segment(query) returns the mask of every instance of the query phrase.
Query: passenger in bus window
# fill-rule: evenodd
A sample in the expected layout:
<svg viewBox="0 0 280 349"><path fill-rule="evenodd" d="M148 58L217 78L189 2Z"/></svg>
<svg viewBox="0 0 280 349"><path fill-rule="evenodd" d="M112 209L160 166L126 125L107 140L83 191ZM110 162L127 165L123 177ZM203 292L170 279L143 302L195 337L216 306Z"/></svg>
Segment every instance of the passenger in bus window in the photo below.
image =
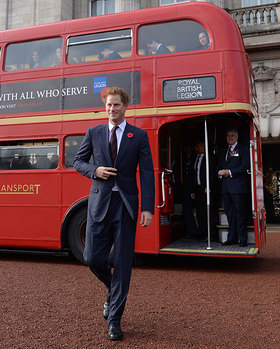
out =
<svg viewBox="0 0 280 349"><path fill-rule="evenodd" d="M71 136L65 141L65 160L64 158L65 163L65 167L70 168L74 167L73 163L77 152L79 149L80 145L81 141L80 143L77 139L81 138L80 137L80 136L75 137Z"/></svg>
<svg viewBox="0 0 280 349"><path fill-rule="evenodd" d="M47 155L38 155L40 156L35 156L37 157L36 168L39 169L50 169L51 167L51 162L48 158Z"/></svg>
<svg viewBox="0 0 280 349"><path fill-rule="evenodd" d="M241 145L238 141L238 131L235 129L229 129L226 134L228 148L221 152L218 164L218 175L221 180L221 189L224 207L227 217L229 225L227 239L222 245L231 245L239 243L240 247L243 247L247 245L247 220L248 206L249 178L248 171L250 168L250 163L249 146Z"/></svg>
<svg viewBox="0 0 280 349"><path fill-rule="evenodd" d="M103 316L109 323L108 339L113 340L121 340L123 336L121 328L121 320L124 310L130 282L133 261L135 237L138 215L138 192L136 174L140 172L141 194L141 209L140 224L143 228L151 225L154 205L155 188L153 162L147 132L128 123L125 119L125 114L129 101L129 97L125 91L117 87L112 87L107 89L103 97L108 118L108 123L89 128L74 161L74 167L78 172L92 180L92 184L88 201L88 208L84 259L92 272L106 286L107 296L103 309ZM108 263L108 259L112 246L114 246L114 266L113 273ZM92 155L94 163L88 163Z"/></svg>
<svg viewBox="0 0 280 349"><path fill-rule="evenodd" d="M9 152L9 154L7 154L7 156L1 158L1 169L4 170L11 170L12 168L12 166L14 158L14 154Z"/></svg>
<svg viewBox="0 0 280 349"><path fill-rule="evenodd" d="M58 155L54 154L54 156L53 154L50 161L51 161L50 169L54 169L58 167Z"/></svg>
<svg viewBox="0 0 280 349"><path fill-rule="evenodd" d="M40 55L38 50L36 50L32 52L32 54L30 58L29 65L29 69L33 69L42 67L41 66L40 61Z"/></svg>
<svg viewBox="0 0 280 349"><path fill-rule="evenodd" d="M202 241L207 240L208 234L208 228L207 221L208 223L207 212L207 183L206 164L205 145L204 141L200 140L195 144L195 148L197 155L193 164L193 170L192 191L191 196L195 201L195 205L197 212L198 230L198 234L197 239ZM215 173L216 166L214 157L209 153L209 167L210 203L211 201L210 210L210 237L212 241L217 241L216 222L216 214L215 209L216 205L216 171Z"/></svg>
<svg viewBox="0 0 280 349"><path fill-rule="evenodd" d="M52 64L50 65L52 66L56 66L61 64L62 58L62 48L60 47L58 47L55 52L55 56Z"/></svg>
<svg viewBox="0 0 280 349"><path fill-rule="evenodd" d="M102 47L99 51L99 60L107 60L120 59L121 57L118 53L109 49L105 47Z"/></svg>
<svg viewBox="0 0 280 349"><path fill-rule="evenodd" d="M25 169L31 169L32 167L29 156L18 154L20 155L15 156L12 163L12 169L18 169L16 170Z"/></svg>
<svg viewBox="0 0 280 349"><path fill-rule="evenodd" d="M171 53L171 51L164 45L159 41L154 38L152 38L147 41L147 46L149 51L148 52L149 55L154 54L164 54Z"/></svg>
<svg viewBox="0 0 280 349"><path fill-rule="evenodd" d="M210 45L209 39L207 34L204 32L200 32L198 36L199 41L200 45L200 49L207 49Z"/></svg>

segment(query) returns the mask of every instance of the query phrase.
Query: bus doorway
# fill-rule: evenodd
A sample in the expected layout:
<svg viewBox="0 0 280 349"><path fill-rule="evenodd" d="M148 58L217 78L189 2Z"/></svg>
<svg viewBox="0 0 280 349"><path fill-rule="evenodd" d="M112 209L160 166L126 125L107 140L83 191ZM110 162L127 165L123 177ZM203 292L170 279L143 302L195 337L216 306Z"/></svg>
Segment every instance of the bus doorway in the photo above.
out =
<svg viewBox="0 0 280 349"><path fill-rule="evenodd" d="M263 160L264 182L264 196L265 204L267 215L267 223L280 224L280 161L280 143L270 143L266 142L262 147L263 151Z"/></svg>
<svg viewBox="0 0 280 349"><path fill-rule="evenodd" d="M159 134L160 168L159 180L163 180L160 186L164 188L165 194L172 193L169 204L164 207L157 208L160 212L160 227L159 231L160 253L215 255L240 255L248 256L256 255L257 251L255 244L255 235L252 217L252 196L248 194L248 222L247 226L248 234L248 245L242 248L238 244L226 247L221 244L227 240L228 230L228 224L221 197L220 184L216 169L217 163L222 149L227 147L226 138L226 131L230 128L236 128L239 133L239 143L250 146L250 132L251 122L248 116L236 114L210 115L197 118L190 118L166 124L161 127ZM208 177L209 193L204 205L206 211L203 216L206 221L202 237L199 224L202 220L199 214L201 199L190 199L193 189L195 160L197 156L196 151L197 142L203 142L208 153L208 164L205 168L205 178ZM248 170L248 182L252 181ZM161 175L165 169L164 176ZM164 220L166 224L162 225Z"/></svg>

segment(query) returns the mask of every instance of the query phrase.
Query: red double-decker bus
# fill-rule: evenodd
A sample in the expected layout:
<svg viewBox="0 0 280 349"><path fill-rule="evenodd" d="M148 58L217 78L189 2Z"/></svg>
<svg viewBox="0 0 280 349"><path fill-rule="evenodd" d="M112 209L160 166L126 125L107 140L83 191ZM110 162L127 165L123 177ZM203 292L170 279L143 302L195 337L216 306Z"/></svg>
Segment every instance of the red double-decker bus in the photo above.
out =
<svg viewBox="0 0 280 349"><path fill-rule="evenodd" d="M0 134L0 204L1 215L0 242L1 248L53 251L71 250L81 262L84 245L88 195L91 181L80 176L73 168L73 160L88 127L107 122L101 95L108 86L118 86L124 88L130 96L130 104L126 116L127 121L146 130L149 136L154 164L156 181L156 203L154 219L151 226L144 229L138 226L135 247L135 253L249 257L256 256L261 250L265 242L265 213L263 196L261 146L255 89L251 66L238 27L227 12L210 3L188 3L57 23L0 32L1 51ZM208 241L198 241L185 238L183 210L183 148L203 137L206 147L206 161L212 155L217 157L221 148L225 146L225 131L233 126L239 130L239 141L250 146L251 164L250 174L251 192L248 198L248 247L222 246L227 237L228 224L219 198L216 214L219 241L211 242L208 223ZM207 212L214 203L210 203L210 189L207 193ZM209 180L209 165L205 173Z"/></svg>

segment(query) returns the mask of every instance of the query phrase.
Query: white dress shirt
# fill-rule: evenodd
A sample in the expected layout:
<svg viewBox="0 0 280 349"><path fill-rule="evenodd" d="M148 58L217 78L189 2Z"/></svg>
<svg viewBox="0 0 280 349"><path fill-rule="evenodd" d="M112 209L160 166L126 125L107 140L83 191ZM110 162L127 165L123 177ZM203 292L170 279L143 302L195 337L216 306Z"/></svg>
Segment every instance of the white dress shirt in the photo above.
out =
<svg viewBox="0 0 280 349"><path fill-rule="evenodd" d="M117 143L117 153L118 153L120 145L124 130L125 130L126 124L126 120L124 120L118 127L116 131ZM108 141L109 143L112 135L112 131L115 125L114 125L110 122L108 123L109 129L109 137ZM118 188L116 184L115 184L112 189L112 191L118 191Z"/></svg>
<svg viewBox="0 0 280 349"><path fill-rule="evenodd" d="M124 120L118 127L116 131L117 143L117 151L118 153L119 149L123 133L125 129L126 125L126 120ZM114 125L110 122L108 123L109 129L109 141L108 139L109 143L111 138L112 133L112 129L113 129L115 125Z"/></svg>

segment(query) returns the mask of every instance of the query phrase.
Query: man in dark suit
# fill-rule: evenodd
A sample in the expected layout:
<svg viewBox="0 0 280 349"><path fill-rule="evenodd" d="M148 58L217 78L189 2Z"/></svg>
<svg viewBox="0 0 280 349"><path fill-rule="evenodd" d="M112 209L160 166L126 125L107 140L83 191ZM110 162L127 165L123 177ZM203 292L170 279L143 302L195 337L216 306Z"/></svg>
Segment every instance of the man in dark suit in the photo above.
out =
<svg viewBox="0 0 280 349"><path fill-rule="evenodd" d="M194 162L192 167L193 169L192 192L191 196L195 201L195 205L197 212L198 230L198 234L197 238L202 241L207 240L208 227L207 224L208 221L207 216L207 188L206 169L206 165L205 146L204 141L198 141L195 146L195 148L197 155ZM210 236L212 241L216 241L216 220L215 213L216 215L215 204L216 185L215 176L215 164L213 156L209 156L209 167L210 203L211 201L210 210Z"/></svg>
<svg viewBox="0 0 280 349"><path fill-rule="evenodd" d="M84 258L91 270L105 285L107 289L107 297L103 311L104 318L108 320L109 328L109 339L114 340L122 339L123 335L120 324L128 293L133 260L135 236L138 211L138 190L136 180L136 172L139 164L141 191L141 211L140 226L147 227L151 223L154 210L154 173L151 153L147 133L143 130L127 123L125 119L125 112L128 106L129 98L125 91L117 87L107 88L103 98L109 120L107 124L99 125L88 130L74 161L74 166L77 171L93 180L89 196L86 238ZM112 245L114 245L114 270L112 274L108 264L108 258ZM93 163L88 162L92 156Z"/></svg>
<svg viewBox="0 0 280 349"><path fill-rule="evenodd" d="M191 145L188 144L184 146L183 151L182 171L183 175L183 211L184 219L186 234L188 238L193 238L197 237L197 228L193 212L193 209L195 205L195 200L191 196L192 191L193 171L194 159L195 153L194 155L193 149Z"/></svg>
<svg viewBox="0 0 280 349"><path fill-rule="evenodd" d="M218 175L221 180L221 190L223 198L223 202L229 225L228 237L224 244L225 245L229 245L236 244L239 239L239 244L242 248L247 245L247 217L248 203L249 181L249 177L247 172L250 168L250 161L249 148L237 142L238 138L238 131L235 129L229 129L226 134L228 149L224 150L221 154L218 165Z"/></svg>
<svg viewBox="0 0 280 349"><path fill-rule="evenodd" d="M152 53L156 54L162 54L171 53L171 51L164 45L156 40L157 39L152 38L147 42L147 46L151 55Z"/></svg>
<svg viewBox="0 0 280 349"><path fill-rule="evenodd" d="M99 57L99 60L106 60L121 59L121 57L117 52L107 49L109 48L104 47L100 49L98 57Z"/></svg>

